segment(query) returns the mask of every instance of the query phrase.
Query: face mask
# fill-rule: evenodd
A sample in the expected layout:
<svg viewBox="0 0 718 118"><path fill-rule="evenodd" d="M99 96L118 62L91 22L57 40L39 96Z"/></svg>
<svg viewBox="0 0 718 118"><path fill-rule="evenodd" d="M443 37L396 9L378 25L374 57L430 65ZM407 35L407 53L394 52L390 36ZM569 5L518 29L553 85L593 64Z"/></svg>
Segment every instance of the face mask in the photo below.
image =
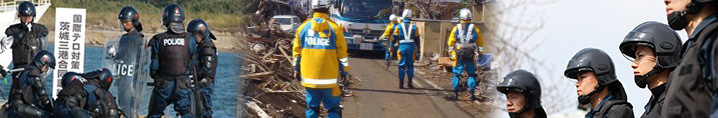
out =
<svg viewBox="0 0 718 118"><path fill-rule="evenodd" d="M686 13L684 12L675 11L670 14L669 14L667 18L669 26L673 29L675 30L679 30L683 29L687 26L688 22L687 18L685 17Z"/></svg>

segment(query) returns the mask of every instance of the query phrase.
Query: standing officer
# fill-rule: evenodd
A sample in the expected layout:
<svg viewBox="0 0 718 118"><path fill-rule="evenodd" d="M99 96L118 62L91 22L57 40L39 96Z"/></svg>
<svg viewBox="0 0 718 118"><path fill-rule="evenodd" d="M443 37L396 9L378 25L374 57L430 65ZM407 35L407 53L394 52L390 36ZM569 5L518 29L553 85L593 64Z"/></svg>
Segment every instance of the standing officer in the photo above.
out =
<svg viewBox="0 0 718 118"><path fill-rule="evenodd" d="M476 56L481 54L483 44L484 40L479 29L473 24L471 24L472 15L469 9L464 8L460 10L459 18L461 19L461 23L457 24L452 30L447 43L449 48L449 52L451 56L450 59L455 61L453 69L452 86L454 93L453 99L458 101L459 86L461 80L460 79L462 72L466 71L468 78L467 82L471 100L478 100L474 94L477 83L476 82L477 72L476 61Z"/></svg>

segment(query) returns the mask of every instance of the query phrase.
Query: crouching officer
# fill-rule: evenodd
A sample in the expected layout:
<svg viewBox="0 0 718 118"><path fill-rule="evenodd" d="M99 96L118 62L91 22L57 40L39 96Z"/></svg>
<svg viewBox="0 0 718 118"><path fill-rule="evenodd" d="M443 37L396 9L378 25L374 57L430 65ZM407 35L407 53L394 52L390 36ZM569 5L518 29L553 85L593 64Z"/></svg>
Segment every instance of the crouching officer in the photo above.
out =
<svg viewBox="0 0 718 118"><path fill-rule="evenodd" d="M32 59L33 61L29 64L21 74L17 81L12 81L8 103L3 106L7 111L7 117L11 118L30 117L52 117L51 111L53 110L51 100L47 93L45 85L46 80L45 77L50 74L55 66L55 58L53 54L45 50L40 50Z"/></svg>
<svg viewBox="0 0 718 118"><path fill-rule="evenodd" d="M183 21L185 17L182 8L176 4L169 4L163 10L163 26L167 28L167 31L156 35L151 38L149 44L151 48L151 56L150 75L154 80L154 86L150 100L148 117L153 118L158 118L164 115L164 109L170 104L174 104L174 109L180 117L187 118L192 117L190 112L191 102L190 97L192 94L190 86L191 82L190 77L192 70L191 61L195 46L196 41L192 41L185 32Z"/></svg>
<svg viewBox="0 0 718 118"><path fill-rule="evenodd" d="M415 49L417 48L417 43L419 40L418 30L416 25L410 23L412 16L412 11L408 9L405 9L402 15L403 21L396 26L394 30L394 40L398 40L399 45L397 54L399 61L399 88L402 89L404 88L404 77L406 76L408 79L407 84L408 82L407 88L414 88L413 84L414 72Z"/></svg>
<svg viewBox="0 0 718 118"><path fill-rule="evenodd" d="M680 58L681 42L678 35L674 30L670 29L668 25L657 22L651 21L640 24L629 33L628 33L619 47L620 50L627 59L633 62L631 66L635 75L634 79L637 86L644 89L646 85L652 94L650 100L645 106L645 111L642 116L645 118L657 118L661 117L661 111L666 95L666 91L669 73L678 65Z"/></svg>
<svg viewBox="0 0 718 118"><path fill-rule="evenodd" d="M213 112L211 108L212 107L211 100L211 96L213 93L213 89L218 61L218 52L212 40L216 40L216 37L211 32L208 25L204 20L200 19L196 19L189 22L188 25L187 32L191 34L191 38L199 42L198 43L197 52L194 57L198 63L195 67L197 74L198 79L195 86L199 88L200 98L203 106L197 113L200 117L208 118L212 117Z"/></svg>
<svg viewBox="0 0 718 118"><path fill-rule="evenodd" d="M85 117L89 116L91 117L114 118L119 118L122 114L119 109L113 95L109 90L114 80L112 77L112 73L108 69L102 68L97 70L82 74L72 72L64 74L60 85L64 88L59 92L57 100L54 105L58 106L54 109L55 117L66 118Z"/></svg>
<svg viewBox="0 0 718 118"><path fill-rule="evenodd" d="M449 37L448 42L449 52L451 56L450 59L455 61L453 69L452 86L454 93L453 99L458 100L459 87L461 74L465 71L468 75L467 85L470 92L470 100L478 100L474 94L477 83L476 79L477 75L476 73L477 69L476 64L476 55L481 53L483 44L483 38L479 29L472 24L471 23L472 15L469 9L464 8L460 10L459 16L462 22L458 24L452 29L451 35Z"/></svg>
<svg viewBox="0 0 718 118"><path fill-rule="evenodd" d="M577 81L575 85L577 89L578 100L580 104L590 104L592 107L590 111L586 114L586 118L601 118L605 117L614 118L632 118L634 117L631 104L627 102L627 96L622 85L615 75L614 65L610 57L606 53L601 50L593 48L585 48L576 53L569 62L565 71L564 70L564 75L570 79L576 79Z"/></svg>
<svg viewBox="0 0 718 118"><path fill-rule="evenodd" d="M500 92L505 94L507 98L506 108L511 118L547 118L546 114L541 104L541 88L539 83L535 76L531 73L527 71L523 70L518 70L508 74L502 79L497 88Z"/></svg>

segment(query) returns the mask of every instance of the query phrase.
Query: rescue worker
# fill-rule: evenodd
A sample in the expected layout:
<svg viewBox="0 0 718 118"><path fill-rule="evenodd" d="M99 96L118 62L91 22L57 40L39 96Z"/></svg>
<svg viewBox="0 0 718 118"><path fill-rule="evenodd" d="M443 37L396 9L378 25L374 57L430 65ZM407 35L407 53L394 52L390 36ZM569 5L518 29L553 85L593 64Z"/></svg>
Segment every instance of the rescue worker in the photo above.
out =
<svg viewBox="0 0 718 118"><path fill-rule="evenodd" d="M7 103L3 106L6 109L7 117L11 118L28 117L51 117L53 108L51 100L48 95L45 87L46 77L52 73L55 66L55 58L53 54L45 50L40 50L32 59L32 61L29 65L25 66L25 70L21 74L17 81L13 81L10 91L10 96Z"/></svg>
<svg viewBox="0 0 718 118"><path fill-rule="evenodd" d="M296 79L301 79L301 85L305 88L307 105L306 118L317 118L321 111L320 103L324 103L324 108L328 109L328 118L337 118L341 117L340 98L341 92L337 82L339 76L345 76L349 69L346 40L344 39L343 32L337 24L329 19L329 0L312 0L311 3L313 13L313 17L304 22L297 30L296 36L293 41L293 62Z"/></svg>
<svg viewBox="0 0 718 118"><path fill-rule="evenodd" d="M150 75L154 81L154 86L150 100L148 117L153 118L158 118L164 115L164 109L170 104L174 104L174 109L182 118L192 118L190 111L192 91L190 87L191 81L190 77L193 68L191 63L196 41L192 41L186 33L183 22L185 17L183 10L178 4L170 4L163 9L162 24L168 30L156 35L151 38L149 44L151 48L151 54Z"/></svg>
<svg viewBox="0 0 718 118"><path fill-rule="evenodd" d="M53 104L57 106L54 110L54 117L64 118L87 117L118 118L122 115L113 96L109 89L111 87L113 80L111 71L101 67L100 69L82 74L71 72L65 74L62 79L61 85L63 88L58 95L57 101Z"/></svg>
<svg viewBox="0 0 718 118"><path fill-rule="evenodd" d="M408 9L405 9L402 15L403 21L395 26L393 39L398 41L398 48L397 52L399 63L399 88L402 89L404 88L404 78L406 75L408 79L407 84L408 82L407 88L414 88L413 84L414 70L413 64L416 57L415 56L416 52L414 50L418 48L417 43L419 42L419 38L417 26L410 23L412 16L412 11Z"/></svg>
<svg viewBox="0 0 718 118"><path fill-rule="evenodd" d="M212 107L211 100L211 96L213 93L213 89L218 61L218 52L212 40L216 40L215 36L210 30L208 24L204 20L200 19L196 19L189 22L187 30L198 43L197 53L195 57L198 62L195 68L196 68L199 79L195 87L199 87L201 96L201 101L203 105L202 111L197 113L202 117L207 118L212 117L213 112L211 108Z"/></svg>
<svg viewBox="0 0 718 118"><path fill-rule="evenodd" d="M476 57L482 53L482 47L484 42L481 32L478 27L471 23L472 15L469 9L464 8L460 10L459 17L461 19L461 23L457 24L452 30L447 43L449 48L450 59L455 62L453 66L452 88L454 92L452 99L458 100L459 87L461 82L461 75L464 71L468 74L468 78L467 83L470 94L470 100L479 100L476 98L474 93L476 88L477 82L476 78L477 76L476 70L477 71Z"/></svg>
<svg viewBox="0 0 718 118"><path fill-rule="evenodd" d="M47 50L47 38L48 30L43 24L38 24L34 22L37 12L33 3L28 1L24 1L19 4L17 8L18 13L17 18L18 16L21 22L17 24L12 25L7 28L5 32L6 36L11 36L14 40L11 46L13 58L13 69L20 69L25 68L25 66L32 62L32 58L35 54L41 50ZM13 82L19 77L20 73L13 73Z"/></svg>
<svg viewBox="0 0 718 118"><path fill-rule="evenodd" d="M393 50L395 50L397 44L396 44L395 40L392 39L393 37L392 33L397 25L398 20L396 15L393 14L389 16L390 23L386 28L380 39L386 39L387 45L386 44L387 50L385 56L387 70L390 65L390 60L391 60L393 56Z"/></svg>
<svg viewBox="0 0 718 118"><path fill-rule="evenodd" d="M527 71L523 70L517 70L506 75L497 86L497 90L505 94L507 98L506 107L509 114L511 118L547 118L546 113L541 104L541 87L538 81L535 76L531 73Z"/></svg>
<svg viewBox="0 0 718 118"><path fill-rule="evenodd" d="M634 78L636 85L641 88L648 86L652 95L645 107L645 111L641 117L648 118L657 118L661 116L661 111L666 95L667 82L669 81L669 73L678 65L680 58L681 40L679 39L679 35L665 24L653 21L649 21L641 24L628 33L619 47L620 50L627 59L633 62L630 66L633 68Z"/></svg>
<svg viewBox="0 0 718 118"><path fill-rule="evenodd" d="M681 62L669 76L669 86L666 91L666 95L664 106L662 113L662 118L689 117L718 117L718 103L716 93L718 89L718 78L718 74L716 53L718 53L716 46L716 27L718 27L716 13L718 0L665 0L667 18L669 26L675 30L684 30L689 38L685 42L682 47L681 56ZM712 108L708 105L700 105L712 103Z"/></svg>
<svg viewBox="0 0 718 118"><path fill-rule="evenodd" d="M126 33L121 35L116 55L114 60L122 60L117 64L129 68L117 68L116 73L117 79L116 85L123 88L118 90L118 98L131 98L129 99L118 99L119 106L122 111L126 111L127 115L134 117L138 117L138 111L133 108L138 108L139 106L137 99L133 95L138 85L134 84L140 84L138 74L141 68L144 64L142 54L145 53L142 48L145 48L145 44L144 36L141 32L143 28L139 20L139 14L132 6L125 6L118 12L118 22L120 26Z"/></svg>
<svg viewBox="0 0 718 118"><path fill-rule="evenodd" d="M611 118L632 118L634 117L631 104L627 102L627 96L622 85L615 75L615 68L610 56L601 50L593 48L584 48L575 54L569 62L565 71L564 70L564 75L570 79L576 79L577 81L575 85L577 89L578 100L580 104L590 104L592 107L586 115L586 118L602 118L606 117Z"/></svg>

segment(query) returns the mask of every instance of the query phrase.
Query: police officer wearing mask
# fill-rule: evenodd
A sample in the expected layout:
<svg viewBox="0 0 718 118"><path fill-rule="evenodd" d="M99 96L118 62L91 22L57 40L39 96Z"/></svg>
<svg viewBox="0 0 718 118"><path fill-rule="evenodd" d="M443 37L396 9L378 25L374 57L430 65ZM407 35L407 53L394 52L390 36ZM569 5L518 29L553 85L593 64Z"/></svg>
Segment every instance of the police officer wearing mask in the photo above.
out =
<svg viewBox="0 0 718 118"><path fill-rule="evenodd" d="M170 104L174 104L174 109L181 117L185 118L192 117L190 112L191 102L190 97L192 94L190 87L191 82L190 78L192 70L191 63L196 41L192 41L189 35L184 32L184 26L183 22L185 17L182 8L176 4L170 4L165 7L162 12L163 26L167 28L167 31L153 36L149 43L151 50L151 56L150 75L154 80L154 86L150 100L148 117L153 118L158 118L164 115L164 109Z"/></svg>
<svg viewBox="0 0 718 118"><path fill-rule="evenodd" d="M214 83L218 60L218 53L214 44L212 40L214 40L217 38L211 32L208 25L204 20L200 19L196 19L189 22L188 25L187 31L192 36L190 37L198 41L197 53L195 55L195 60L199 61L195 67L197 74L198 79L195 86L199 88L201 96L201 101L203 105L202 110L197 112L201 117L208 118L212 117L213 113L211 109L212 106L211 101L211 96L213 93L213 89Z"/></svg>
<svg viewBox="0 0 718 118"><path fill-rule="evenodd" d="M65 118L90 117L115 118L119 118L121 114L113 95L109 90L114 80L112 77L112 73L108 69L102 68L97 70L82 74L72 72L64 74L60 85L64 88L59 92L57 100L54 105L58 106L54 109L55 113L55 117Z"/></svg>
<svg viewBox="0 0 718 118"><path fill-rule="evenodd" d="M8 103L3 106L7 111L7 117L11 118L28 117L50 117L52 116L51 112L53 108L51 101L47 93L45 85L47 75L51 73L56 64L54 55L48 51L44 50L41 50L32 58L33 62L29 64L21 74L17 81L12 81Z"/></svg>
<svg viewBox="0 0 718 118"><path fill-rule="evenodd" d="M682 57L681 62L669 76L670 85L667 89L662 118L682 117L718 117L718 93L718 77L718 58L715 57L718 52L716 37L718 37L715 32L718 26L716 12L718 9L718 1L714 0L665 0L667 17L669 26L675 30L685 30L689 38L683 45L681 53ZM699 105L713 103L712 108L708 105Z"/></svg>
<svg viewBox="0 0 718 118"><path fill-rule="evenodd" d="M642 116L645 118L657 118L661 116L661 111L666 95L667 82L669 81L668 75L679 64L680 56L681 42L677 33L671 29L665 24L653 21L649 21L641 24L628 33L619 47L620 50L627 59L633 62L631 65L635 77L634 79L637 86L644 89L647 85L652 94L650 100L645 106L645 111Z"/></svg>
<svg viewBox="0 0 718 118"><path fill-rule="evenodd" d="M580 104L590 104L592 107L586 115L586 118L601 118L605 117L614 118L632 118L634 117L631 104L627 102L627 96L622 85L615 75L614 65L610 57L606 53L601 50L593 48L585 48L576 53L569 62L565 71L564 70L564 75L570 79L575 79L578 81L575 85L577 89L578 100Z"/></svg>
<svg viewBox="0 0 718 118"><path fill-rule="evenodd" d="M527 71L523 70L517 70L506 75L497 86L497 90L506 95L507 99L506 107L509 114L511 118L547 118L546 114L541 104L541 88L539 83L535 76L531 73Z"/></svg>
<svg viewBox="0 0 718 118"><path fill-rule="evenodd" d="M5 32L6 36L11 36L14 40L12 45L11 45L14 69L18 69L25 68L25 66L32 62L32 58L35 54L41 50L47 49L47 39L48 29L44 25L40 24L34 23L34 20L36 15L36 11L35 7L33 3L28 1L19 3L17 10L19 19L20 19L21 23L15 24L8 27ZM13 73L13 81L18 78L20 73Z"/></svg>

